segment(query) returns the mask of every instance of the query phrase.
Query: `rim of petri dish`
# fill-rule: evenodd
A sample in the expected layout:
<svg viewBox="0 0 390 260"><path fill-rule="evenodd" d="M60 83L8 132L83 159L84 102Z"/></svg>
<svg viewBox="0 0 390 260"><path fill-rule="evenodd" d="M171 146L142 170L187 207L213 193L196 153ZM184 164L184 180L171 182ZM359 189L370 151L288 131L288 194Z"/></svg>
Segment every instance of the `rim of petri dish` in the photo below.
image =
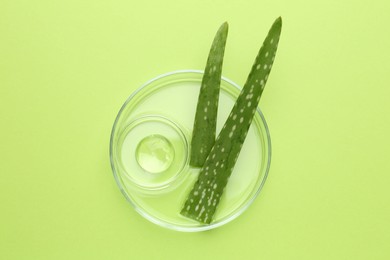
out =
<svg viewBox="0 0 390 260"><path fill-rule="evenodd" d="M238 217L252 204L263 188L269 172L271 160L271 140L269 130L264 116L258 106L252 125L254 125L260 136L262 147L262 158L258 158L261 162L261 166L258 173L258 178L255 184L246 199L231 212L227 215L215 220L210 224L195 223L185 224L176 224L166 220L157 214L146 210L134 199L134 195L141 192L136 185L130 186L126 184L129 180L118 163L117 148L121 133L117 133L122 124L127 123L126 119L129 115L128 108L132 102L140 102L151 93L153 89L149 91L148 88L152 88L161 85L168 85L172 82L188 80L199 81L199 88L203 73L201 70L177 70L160 75L146 82L129 96L118 112L111 131L109 152L112 171L116 182L119 188L126 199L139 214L149 221L162 227L177 231L188 232L196 232L210 230L225 225ZM179 129L180 134L185 135L187 140L184 141L187 146L183 152L186 157L184 162L188 165L181 168L184 173L179 173L177 177L170 178L177 183L172 185L173 189L178 186L185 173L192 174L188 164L189 149L190 137L190 129L180 126L180 123L173 122ZM222 76L221 83L221 91L223 90L236 98L241 90L240 86L226 77ZM134 120L144 117L147 117L151 115L139 115ZM167 115L156 115L165 119ZM178 213L182 207L178 207Z"/></svg>

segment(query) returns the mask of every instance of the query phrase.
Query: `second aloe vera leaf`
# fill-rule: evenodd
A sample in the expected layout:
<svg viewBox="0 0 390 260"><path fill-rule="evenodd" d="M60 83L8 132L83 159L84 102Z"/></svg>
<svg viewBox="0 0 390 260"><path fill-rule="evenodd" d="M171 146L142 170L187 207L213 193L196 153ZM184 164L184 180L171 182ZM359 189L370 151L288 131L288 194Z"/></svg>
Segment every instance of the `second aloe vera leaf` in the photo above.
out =
<svg viewBox="0 0 390 260"><path fill-rule="evenodd" d="M202 167L211 149L215 142L216 132L216 120L217 116L220 87L222 68L224 53L228 31L228 24L225 22L219 29L216 34L211 47L202 80L197 106L195 118L194 122L194 126L191 144L191 150L190 165L196 167Z"/></svg>
<svg viewBox="0 0 390 260"><path fill-rule="evenodd" d="M230 114L213 147L204 165L199 174L198 179L190 192L182 210L180 214L203 223L209 224L212 220L224 190L235 165L258 105L262 93L273 63L277 48L281 31L282 21L279 17L272 26L256 58L247 80Z"/></svg>

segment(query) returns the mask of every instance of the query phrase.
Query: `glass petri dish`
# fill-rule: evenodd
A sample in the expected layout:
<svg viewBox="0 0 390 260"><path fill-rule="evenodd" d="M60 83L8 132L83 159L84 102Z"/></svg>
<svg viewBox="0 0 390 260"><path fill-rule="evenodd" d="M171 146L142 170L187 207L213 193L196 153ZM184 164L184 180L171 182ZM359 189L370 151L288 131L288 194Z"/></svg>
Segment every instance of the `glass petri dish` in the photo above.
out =
<svg viewBox="0 0 390 260"><path fill-rule="evenodd" d="M223 194L212 223L208 224L203 224L180 215L180 211L201 169L189 167L190 141L198 96L203 75L203 71L193 70L182 70L163 74L147 82L133 93L122 106L115 120L112 130L110 144L110 158L112 170L118 186L127 200L144 218L160 226L178 231L193 232L209 230L223 225L233 220L248 208L260 192L266 180L270 165L271 155L271 147L270 136L266 121L262 113L258 108L236 164ZM222 76L217 123L217 135L223 126L242 88L230 80Z"/></svg>

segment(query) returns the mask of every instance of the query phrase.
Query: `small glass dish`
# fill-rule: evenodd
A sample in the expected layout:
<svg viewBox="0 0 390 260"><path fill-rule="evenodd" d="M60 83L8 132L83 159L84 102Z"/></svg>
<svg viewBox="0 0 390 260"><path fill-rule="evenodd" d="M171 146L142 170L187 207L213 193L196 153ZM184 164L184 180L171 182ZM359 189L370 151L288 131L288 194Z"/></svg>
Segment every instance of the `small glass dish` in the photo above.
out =
<svg viewBox="0 0 390 260"><path fill-rule="evenodd" d="M233 220L246 210L260 192L266 180L270 165L271 153L271 145L269 132L264 116L258 108L237 162L223 194L212 224L203 224L180 215L180 211L188 194L197 178L200 169L189 167L190 140L203 71L193 70L182 70L163 74L147 82L133 93L126 101L120 110L115 120L112 130L110 144L110 157L111 165L115 179L121 191L137 212L150 221L163 227L179 231L193 232L208 230L221 226ZM240 92L241 88L229 79L222 76L217 123L217 136L230 112Z"/></svg>

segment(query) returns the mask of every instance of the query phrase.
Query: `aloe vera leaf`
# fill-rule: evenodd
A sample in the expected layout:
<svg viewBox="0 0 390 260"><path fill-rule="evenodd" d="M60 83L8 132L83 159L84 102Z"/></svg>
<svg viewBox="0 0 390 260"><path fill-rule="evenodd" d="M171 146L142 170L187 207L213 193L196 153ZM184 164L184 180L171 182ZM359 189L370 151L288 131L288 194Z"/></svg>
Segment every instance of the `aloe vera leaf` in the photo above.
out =
<svg viewBox="0 0 390 260"><path fill-rule="evenodd" d="M201 86L199 94L196 112L191 143L191 148L190 165L194 167L202 167L207 157L215 142L216 132L216 122L218 107L219 96L222 68L224 53L228 31L228 25L226 22L221 25L214 38L209 54L202 80Z"/></svg>
<svg viewBox="0 0 390 260"><path fill-rule="evenodd" d="M209 155L204 165L200 171L199 176L188 196L181 211L182 215L203 223L209 224L212 220L222 195L236 162L255 113L274 60L280 36L282 24L280 16L273 24L257 56L244 86Z"/></svg>

